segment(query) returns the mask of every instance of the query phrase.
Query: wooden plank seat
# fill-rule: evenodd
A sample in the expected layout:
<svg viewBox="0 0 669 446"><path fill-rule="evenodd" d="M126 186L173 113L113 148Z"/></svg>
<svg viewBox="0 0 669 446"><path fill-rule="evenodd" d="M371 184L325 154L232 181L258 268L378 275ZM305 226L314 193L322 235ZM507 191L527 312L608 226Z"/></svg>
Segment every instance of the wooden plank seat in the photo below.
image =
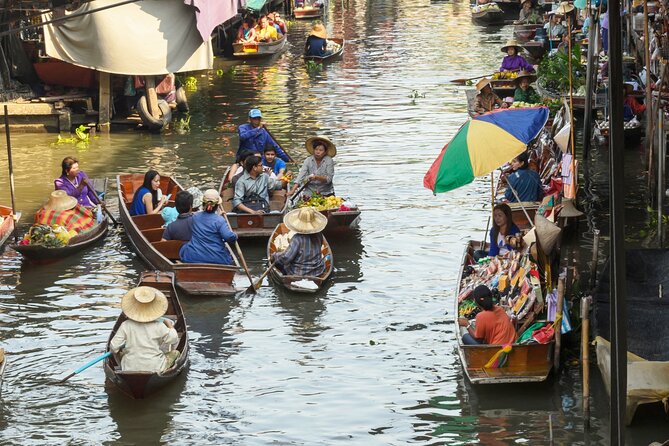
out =
<svg viewBox="0 0 669 446"><path fill-rule="evenodd" d="M146 238L149 242L156 242L161 241L163 233L164 233L164 228L160 227L156 228L153 228L141 230L141 232Z"/></svg>
<svg viewBox="0 0 669 446"><path fill-rule="evenodd" d="M152 229L161 227L164 223L163 217L159 214L147 214L145 215L139 215L131 217L133 221L140 231L148 229Z"/></svg>
<svg viewBox="0 0 669 446"><path fill-rule="evenodd" d="M152 242L151 245L161 254L165 257L173 261L180 260L179 251L182 245L187 242L179 240L167 240L165 241L160 241Z"/></svg>

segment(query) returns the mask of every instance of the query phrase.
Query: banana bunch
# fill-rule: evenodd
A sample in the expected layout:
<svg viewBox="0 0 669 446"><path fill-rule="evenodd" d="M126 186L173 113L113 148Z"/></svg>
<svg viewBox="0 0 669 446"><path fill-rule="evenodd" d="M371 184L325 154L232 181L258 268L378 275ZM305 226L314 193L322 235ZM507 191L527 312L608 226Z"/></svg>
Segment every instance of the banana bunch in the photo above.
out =
<svg viewBox="0 0 669 446"><path fill-rule="evenodd" d="M521 101L514 101L511 105L510 107L513 108L523 108L540 106L541 104L530 103Z"/></svg>
<svg viewBox="0 0 669 446"><path fill-rule="evenodd" d="M519 74L516 72L510 71L504 70L506 71L497 72L492 75L492 79L495 80L502 80L507 79L511 80L516 78Z"/></svg>
<svg viewBox="0 0 669 446"><path fill-rule="evenodd" d="M313 195L308 201L304 201L297 206L300 207L313 207L320 211L324 210L337 209L343 204L344 200L343 198L334 196L325 197Z"/></svg>

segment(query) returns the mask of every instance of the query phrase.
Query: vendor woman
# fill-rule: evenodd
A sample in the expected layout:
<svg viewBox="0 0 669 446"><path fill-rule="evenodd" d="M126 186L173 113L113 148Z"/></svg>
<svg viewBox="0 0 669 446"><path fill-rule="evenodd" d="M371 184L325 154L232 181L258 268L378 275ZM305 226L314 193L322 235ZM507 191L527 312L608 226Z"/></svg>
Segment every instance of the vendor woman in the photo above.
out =
<svg viewBox="0 0 669 446"><path fill-rule="evenodd" d="M535 81L536 81L536 76L526 71L521 71L515 80L516 88L514 94L514 102L524 102L532 104L540 103L541 102L539 94L529 85Z"/></svg>
<svg viewBox="0 0 669 446"><path fill-rule="evenodd" d="M78 159L74 157L69 156L64 158L61 164L62 169L62 173L60 177L54 180L55 190L64 190L68 195L77 199L77 203L82 206L91 207L100 202L94 190L90 189L88 183L88 177L84 172L80 170Z"/></svg>
<svg viewBox="0 0 669 446"><path fill-rule="evenodd" d="M511 208L506 203L496 205L493 209L493 224L490 233L490 248L488 254L491 258L498 255L504 255L515 248L507 242L507 237L520 234L520 230L513 222Z"/></svg>
<svg viewBox="0 0 669 446"><path fill-rule="evenodd" d="M527 62L526 59L519 55L520 49L521 48L517 41L513 40L509 40L500 50L508 55L503 59L500 69L500 72L507 71L517 72L522 71L535 72L533 65Z"/></svg>

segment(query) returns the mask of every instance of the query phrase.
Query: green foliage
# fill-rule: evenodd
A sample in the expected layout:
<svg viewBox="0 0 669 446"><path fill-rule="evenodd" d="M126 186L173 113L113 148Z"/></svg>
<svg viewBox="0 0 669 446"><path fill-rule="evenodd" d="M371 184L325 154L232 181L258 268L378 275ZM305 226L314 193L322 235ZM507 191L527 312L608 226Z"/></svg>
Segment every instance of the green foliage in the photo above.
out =
<svg viewBox="0 0 669 446"><path fill-rule="evenodd" d="M196 91L197 89L197 79L193 76L189 76L184 79L183 85L184 83L184 88L188 91Z"/></svg>
<svg viewBox="0 0 669 446"><path fill-rule="evenodd" d="M569 93L569 57L564 51L558 51L554 54L543 58L539 64L538 75L538 82L545 88L560 93ZM581 86L585 85L585 75L586 71L581 63L581 46L575 43L572 47L572 87L574 91L578 90Z"/></svg>
<svg viewBox="0 0 669 446"><path fill-rule="evenodd" d="M323 70L323 65L320 63L312 60L308 60L307 62L306 60L306 69L309 74L315 74Z"/></svg>
<svg viewBox="0 0 669 446"><path fill-rule="evenodd" d="M191 115L187 114L185 118L181 118L177 119L174 123L174 129L176 133L181 134L185 134L190 132L190 128L189 123L190 123Z"/></svg>
<svg viewBox="0 0 669 446"><path fill-rule="evenodd" d="M89 128L83 125L81 125L75 129L74 136L66 137L61 136L60 133L57 137L57 141L53 144L73 144L79 148L83 148L87 147L90 141Z"/></svg>

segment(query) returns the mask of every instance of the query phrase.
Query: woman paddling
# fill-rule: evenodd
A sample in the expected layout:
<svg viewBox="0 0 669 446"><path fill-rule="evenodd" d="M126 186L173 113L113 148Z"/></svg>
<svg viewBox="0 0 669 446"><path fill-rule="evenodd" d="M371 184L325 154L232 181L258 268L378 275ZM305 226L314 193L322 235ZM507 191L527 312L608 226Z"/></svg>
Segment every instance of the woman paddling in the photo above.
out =
<svg viewBox="0 0 669 446"><path fill-rule="evenodd" d="M60 177L54 180L55 190L64 190L68 195L77 199L78 204L83 206L90 207L94 206L100 201L95 192L89 188L87 175L79 169L79 162L77 158L69 156L64 158L61 164L62 169L62 173Z"/></svg>

